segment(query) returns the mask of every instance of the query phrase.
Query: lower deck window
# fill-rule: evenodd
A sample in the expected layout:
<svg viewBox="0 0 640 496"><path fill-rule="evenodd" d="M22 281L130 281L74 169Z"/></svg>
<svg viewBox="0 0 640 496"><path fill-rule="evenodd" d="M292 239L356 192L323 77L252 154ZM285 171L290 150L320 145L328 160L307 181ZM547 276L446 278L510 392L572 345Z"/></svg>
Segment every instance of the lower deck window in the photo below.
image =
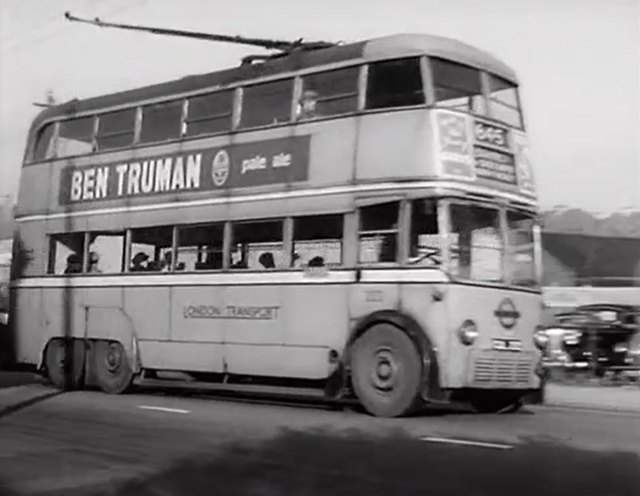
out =
<svg viewBox="0 0 640 496"><path fill-rule="evenodd" d="M336 266L341 265L342 261L343 215L319 215L317 216L302 217L294 219L294 226L291 263L291 267L318 266Z"/></svg>
<svg viewBox="0 0 640 496"><path fill-rule="evenodd" d="M409 252L409 258L408 262L410 265L425 266L439 266L442 261L442 254L438 224L438 205L436 200L432 199L427 199L423 200L414 200L411 204L411 218Z"/></svg>
<svg viewBox="0 0 640 496"><path fill-rule="evenodd" d="M165 272L172 270L172 261L173 255L171 250L173 235L173 227L148 227L150 228L133 229L131 232L131 258L129 262L129 272L156 272L160 271Z"/></svg>
<svg viewBox="0 0 640 496"><path fill-rule="evenodd" d="M178 233L177 261L176 269L189 271L208 270L221 270L223 267L223 249L224 227L224 223L213 223L179 228Z"/></svg>
<svg viewBox="0 0 640 496"><path fill-rule="evenodd" d="M283 223L279 220L275 221L249 222L236 223L232 227L232 238L230 268L235 269L247 269L258 270L283 268Z"/></svg>
<svg viewBox="0 0 640 496"><path fill-rule="evenodd" d="M47 274L75 274L83 272L84 233L69 233L67 234L55 234L50 237L49 254L48 267Z"/></svg>
<svg viewBox="0 0 640 496"><path fill-rule="evenodd" d="M395 262L397 259L397 244L399 213L399 202L390 202L360 208L359 256L359 263L376 263Z"/></svg>
<svg viewBox="0 0 640 496"><path fill-rule="evenodd" d="M87 271L90 273L99 273L110 274L123 272L123 268L125 241L125 232L93 232L89 234L89 252L87 264Z"/></svg>

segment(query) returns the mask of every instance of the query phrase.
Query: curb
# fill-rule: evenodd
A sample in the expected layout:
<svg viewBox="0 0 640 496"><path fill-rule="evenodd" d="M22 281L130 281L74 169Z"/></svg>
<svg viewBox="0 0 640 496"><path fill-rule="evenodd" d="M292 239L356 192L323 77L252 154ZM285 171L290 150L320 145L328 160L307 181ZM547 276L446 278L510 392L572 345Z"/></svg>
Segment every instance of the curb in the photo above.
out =
<svg viewBox="0 0 640 496"><path fill-rule="evenodd" d="M22 409L37 403L64 393L65 392L52 387L39 384L24 385L5 388L0 390L0 419Z"/></svg>
<svg viewBox="0 0 640 496"><path fill-rule="evenodd" d="M604 413L623 414L635 416L640 416L640 408L634 407L607 405L596 405L585 403L576 403L544 402L546 403L535 405L527 405L528 408L534 407L534 409L552 409L574 411L587 411L595 413Z"/></svg>

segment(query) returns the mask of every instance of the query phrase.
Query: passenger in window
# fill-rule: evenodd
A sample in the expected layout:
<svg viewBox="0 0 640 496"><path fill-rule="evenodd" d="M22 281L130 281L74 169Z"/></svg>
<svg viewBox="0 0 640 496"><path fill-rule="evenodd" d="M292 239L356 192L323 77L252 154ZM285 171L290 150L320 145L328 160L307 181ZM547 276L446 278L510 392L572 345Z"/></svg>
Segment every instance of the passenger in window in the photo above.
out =
<svg viewBox="0 0 640 496"><path fill-rule="evenodd" d="M172 253L171 251L167 251L160 262L160 271L163 272L169 272L171 271L172 259Z"/></svg>
<svg viewBox="0 0 640 496"><path fill-rule="evenodd" d="M301 266L301 262L300 255L297 253L293 253L292 258L292 265L294 268L298 268Z"/></svg>
<svg viewBox="0 0 640 496"><path fill-rule="evenodd" d="M146 253L142 252L138 252L132 259L132 264L129 271L134 272L147 271L149 267L148 268L148 263L149 257Z"/></svg>
<svg viewBox="0 0 640 496"><path fill-rule="evenodd" d="M316 256L312 258L311 258L308 263L308 267L324 267L325 265L324 258L320 256Z"/></svg>
<svg viewBox="0 0 640 496"><path fill-rule="evenodd" d="M77 253L73 253L68 256L66 262L67 264L63 274L74 274L82 272L82 259Z"/></svg>
<svg viewBox="0 0 640 496"><path fill-rule="evenodd" d="M266 252L261 254L258 260L261 265L266 269L270 269L275 268L275 263L273 255L271 252Z"/></svg>
<svg viewBox="0 0 640 496"><path fill-rule="evenodd" d="M235 269L247 269L248 267L246 252L246 248L241 245L239 245L236 250L232 255L232 264L230 268ZM234 258L237 261L233 262Z"/></svg>
<svg viewBox="0 0 640 496"><path fill-rule="evenodd" d="M317 110L318 92L311 90L305 90L302 95L299 104L298 114L300 119L307 119L312 118L318 116Z"/></svg>
<svg viewBox="0 0 640 496"><path fill-rule="evenodd" d="M100 256L97 252L91 251L89 257L88 273L100 273L102 272L98 266L100 260Z"/></svg>

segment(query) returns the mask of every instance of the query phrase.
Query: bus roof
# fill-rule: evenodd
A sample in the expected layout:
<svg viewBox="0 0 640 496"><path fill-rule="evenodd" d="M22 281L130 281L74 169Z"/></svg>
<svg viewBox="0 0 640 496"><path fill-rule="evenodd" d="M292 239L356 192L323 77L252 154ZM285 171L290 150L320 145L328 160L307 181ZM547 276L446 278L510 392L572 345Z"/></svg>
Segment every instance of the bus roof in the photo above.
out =
<svg viewBox="0 0 640 496"><path fill-rule="evenodd" d="M454 39L424 34L399 34L318 50L295 52L287 56L252 65L244 65L210 73L187 76L176 80L81 100L75 99L46 109L37 116L32 126L33 131L44 121L49 119L118 106L137 103L141 101L240 83L258 78L288 73L294 71L346 61L367 62L395 57L429 55L469 65L495 74L517 84L517 78L515 72L500 60L488 53Z"/></svg>

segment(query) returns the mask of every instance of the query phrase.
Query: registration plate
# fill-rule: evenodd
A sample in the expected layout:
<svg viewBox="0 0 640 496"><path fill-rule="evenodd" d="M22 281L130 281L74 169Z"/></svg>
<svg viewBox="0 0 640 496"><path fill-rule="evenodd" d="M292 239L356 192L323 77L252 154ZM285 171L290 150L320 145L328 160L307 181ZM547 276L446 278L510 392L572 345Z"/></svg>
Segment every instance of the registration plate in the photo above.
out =
<svg viewBox="0 0 640 496"><path fill-rule="evenodd" d="M522 351L522 341L517 339L502 339L494 338L492 341L494 350L505 351L516 351L514 352Z"/></svg>

